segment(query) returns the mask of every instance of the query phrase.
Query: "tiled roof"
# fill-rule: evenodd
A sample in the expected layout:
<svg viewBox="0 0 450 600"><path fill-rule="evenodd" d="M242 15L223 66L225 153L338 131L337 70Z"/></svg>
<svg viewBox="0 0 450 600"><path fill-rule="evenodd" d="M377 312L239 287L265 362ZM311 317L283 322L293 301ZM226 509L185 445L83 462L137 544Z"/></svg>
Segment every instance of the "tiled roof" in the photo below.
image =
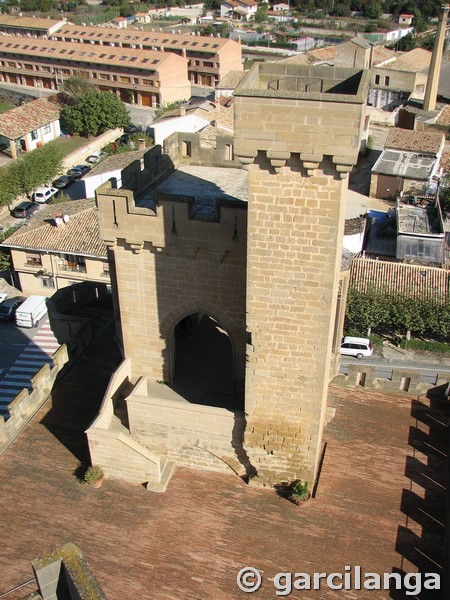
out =
<svg viewBox="0 0 450 600"><path fill-rule="evenodd" d="M20 38L9 36L5 36L0 39L0 55L11 55L12 59L19 55L21 59L25 56L46 58L53 61L62 60L66 63L83 61L83 63L122 66L155 71L163 61L174 58L174 54L167 52L159 52L148 50L105 46L57 41L50 39L40 39ZM175 58L183 60L181 56ZM116 30L108 29L114 33Z"/></svg>
<svg viewBox="0 0 450 600"><path fill-rule="evenodd" d="M245 71L238 71L232 70L227 73L219 82L215 89L230 89L234 90L239 84L242 80L246 73Z"/></svg>
<svg viewBox="0 0 450 600"><path fill-rule="evenodd" d="M445 126L450 126L450 105L446 105L440 114L436 121L437 126L438 125Z"/></svg>
<svg viewBox="0 0 450 600"><path fill-rule="evenodd" d="M333 63L336 55L336 45L314 49L305 53L296 55L283 59L283 62L287 62L297 64L307 64L323 62L329 62ZM389 60L396 56L396 53L381 46L375 46L373 53L373 64L376 66L384 61Z"/></svg>
<svg viewBox="0 0 450 600"><path fill-rule="evenodd" d="M54 20L45 18L25 17L21 17L10 15L0 14L0 27L15 27L19 28L47 30L59 23L64 23L64 20Z"/></svg>
<svg viewBox="0 0 450 600"><path fill-rule="evenodd" d="M30 250L54 252L106 258L107 254L106 246L99 236L98 218L94 200L81 200L43 206L30 221L7 238L0 246ZM64 214L69 216L68 223L57 226L53 225L53 218Z"/></svg>
<svg viewBox="0 0 450 600"><path fill-rule="evenodd" d="M85 176L85 179L95 175L123 169L132 163L133 161L141 159L145 153L150 149L148 147L142 150L138 150L112 155L93 167L91 171Z"/></svg>
<svg viewBox="0 0 450 600"><path fill-rule="evenodd" d="M356 257L353 261L351 269L350 282L360 291L366 291L370 288L384 290L388 293L405 294L413 298L427 297L441 303L450 301L450 271L438 268L377 260L364 257Z"/></svg>
<svg viewBox="0 0 450 600"><path fill-rule="evenodd" d="M415 152L438 153L441 147L444 135L438 132L434 133L421 132L397 128L390 128L385 144L385 148Z"/></svg>
<svg viewBox="0 0 450 600"><path fill-rule="evenodd" d="M431 59L431 52L421 48L416 48L401 55L396 55L399 57L394 61L390 62L386 65L382 65L382 68L399 71L411 72L428 71Z"/></svg>
<svg viewBox="0 0 450 600"><path fill-rule="evenodd" d="M443 151L440 162L440 166L443 168L445 173L450 173L450 151Z"/></svg>
<svg viewBox="0 0 450 600"><path fill-rule="evenodd" d="M45 98L40 98L0 114L0 134L12 140L14 140L32 131L59 119L60 112L64 105L57 95L53 95Z"/></svg>
<svg viewBox="0 0 450 600"><path fill-rule="evenodd" d="M62 27L52 35L52 39L71 39L89 43L102 41L103 44L118 43L134 45L142 45L147 48L156 47L183 49L209 53L216 52L224 46L231 43L238 43L228 39L203 36L196 36L152 31L124 30L119 30L103 27L67 25ZM98 48L99 46L91 44L91 47ZM133 49L134 54L140 50ZM104 51L107 46L102 46Z"/></svg>

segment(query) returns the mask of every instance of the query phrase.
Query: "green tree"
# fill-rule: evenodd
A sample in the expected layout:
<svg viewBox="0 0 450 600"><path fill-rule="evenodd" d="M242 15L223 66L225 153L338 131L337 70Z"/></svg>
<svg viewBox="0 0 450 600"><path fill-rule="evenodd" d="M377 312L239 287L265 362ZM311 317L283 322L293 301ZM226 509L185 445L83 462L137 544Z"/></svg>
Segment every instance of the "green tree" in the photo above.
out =
<svg viewBox="0 0 450 600"><path fill-rule="evenodd" d="M413 49L417 46L417 42L415 37L410 33L400 38L402 39L398 40L395 46L399 51L409 51Z"/></svg>
<svg viewBox="0 0 450 600"><path fill-rule="evenodd" d="M70 77L63 82L62 93L66 102L72 105L76 104L81 99L82 95L88 92L94 92L98 89L86 76L79 74Z"/></svg>
<svg viewBox="0 0 450 600"><path fill-rule="evenodd" d="M0 251L0 272L9 270L11 266L11 259L9 254L4 251Z"/></svg>
<svg viewBox="0 0 450 600"><path fill-rule="evenodd" d="M203 8L204 12L211 11L220 10L220 8L221 0L205 0L203 4Z"/></svg>
<svg viewBox="0 0 450 600"><path fill-rule="evenodd" d="M365 333L370 330L382 326L386 326L390 321L390 301L384 289L378 290L372 287L365 292L358 291L355 286L350 286L347 299L347 309L346 314L348 327L356 329L361 333Z"/></svg>
<svg viewBox="0 0 450 600"><path fill-rule="evenodd" d="M257 23L261 23L266 21L267 19L268 5L266 4L262 4L264 5L259 6L256 11L253 17L253 20Z"/></svg>
<svg viewBox="0 0 450 600"><path fill-rule="evenodd" d="M119 127L125 127L130 124L130 117L123 102L113 93L109 92L88 92L83 94L75 106L66 106L61 112L61 122L64 130L72 134L80 134L88 136L95 136L109 129L113 129Z"/></svg>
<svg viewBox="0 0 450 600"><path fill-rule="evenodd" d="M367 0L362 6L364 16L370 19L377 19L382 13L382 8L381 3L377 0Z"/></svg>

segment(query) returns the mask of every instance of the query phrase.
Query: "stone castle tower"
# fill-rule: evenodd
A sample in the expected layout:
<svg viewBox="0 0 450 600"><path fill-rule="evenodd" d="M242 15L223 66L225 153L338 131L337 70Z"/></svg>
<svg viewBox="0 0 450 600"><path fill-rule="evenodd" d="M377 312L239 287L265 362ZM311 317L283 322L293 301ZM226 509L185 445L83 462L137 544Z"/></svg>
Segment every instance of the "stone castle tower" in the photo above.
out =
<svg viewBox="0 0 450 600"><path fill-rule="evenodd" d="M262 485L300 477L314 483L321 452L321 437L326 415L327 386L336 369L345 306L346 278L340 266L348 173L358 159L369 73L363 70L291 65L284 63L258 63L249 71L235 93L235 137L219 140L214 159L197 143L195 134L175 134L165 142L163 153L156 147L122 175L122 190L105 183L97 192L101 236L110 247L124 356L97 419L88 432L92 460L110 474L134 481L148 481L157 487L169 462L253 474ZM229 339L232 385L219 390L219 402L209 402L210 388L201 396L195 393L196 362L187 369L187 386L176 385L183 347L188 344L192 326L206 329L207 316L212 329L221 335L218 345ZM217 372L210 360L214 347L198 360L205 366L198 379L200 384L212 373L220 379L228 359L221 354ZM190 361L202 348L186 352ZM125 396L126 419L119 404Z"/></svg>
<svg viewBox="0 0 450 600"><path fill-rule="evenodd" d="M246 397L247 426L245 440L250 459L258 472L289 476L294 472L311 482L314 478L320 454L336 319L348 173L357 160L360 145L368 76L362 71L350 74L347 69L296 67L261 62L244 80L235 96L235 153L243 164L249 164L247 280L247 329L250 335L247 348Z"/></svg>

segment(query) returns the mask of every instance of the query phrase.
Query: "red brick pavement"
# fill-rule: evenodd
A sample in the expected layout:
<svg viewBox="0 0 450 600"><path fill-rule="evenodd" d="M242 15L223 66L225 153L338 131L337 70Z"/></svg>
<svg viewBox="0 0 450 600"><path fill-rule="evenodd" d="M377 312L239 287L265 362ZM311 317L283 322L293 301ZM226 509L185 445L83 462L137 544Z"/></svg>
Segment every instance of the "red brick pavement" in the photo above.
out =
<svg viewBox="0 0 450 600"><path fill-rule="evenodd" d="M271 579L279 571L325 572L342 571L346 565L360 565L367 571L382 573L395 569L416 570L416 566L440 572L443 552L447 429L440 399L414 400L410 397L330 388L330 401L336 408L336 416L324 432L327 449L316 497L299 508L277 496L274 492L245 485L238 477L178 468L165 494L158 494L111 479L98 490L79 483L74 473L86 453L81 431L96 410L96 401L83 390L83 382L95 374L102 386L109 373L98 357L93 357L73 370L71 377L61 383L51 405L49 401L0 461L2 542L0 552L0 594L32 577L30 560L69 540L81 546L108 600L233 599L247 596L236 587L236 574L242 566L251 565L263 571L263 587L254 596L263 600L276 597ZM329 591L322 586L321 591L294 591L291 597L334 599L369 598L374 600L406 597L390 591ZM5 600L16 600L31 591L32 587L7 596ZM76 415L77 402L84 406L83 414ZM438 591L420 598L440 598ZM79 376L87 367L88 375Z"/></svg>

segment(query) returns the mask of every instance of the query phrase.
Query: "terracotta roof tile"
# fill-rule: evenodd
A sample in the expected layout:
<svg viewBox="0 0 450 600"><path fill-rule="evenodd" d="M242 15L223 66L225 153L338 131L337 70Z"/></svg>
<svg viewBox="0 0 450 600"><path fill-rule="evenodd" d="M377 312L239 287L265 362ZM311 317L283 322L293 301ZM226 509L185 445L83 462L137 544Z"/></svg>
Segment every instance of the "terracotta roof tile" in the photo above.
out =
<svg viewBox="0 0 450 600"><path fill-rule="evenodd" d="M431 59L431 52L421 48L416 48L403 54L397 54L397 59L381 67L391 70L410 72L428 71Z"/></svg>
<svg viewBox="0 0 450 600"><path fill-rule="evenodd" d="M0 134L12 140L14 140L32 131L59 119L60 112L64 105L57 95L53 95L45 98L40 98L0 114Z"/></svg>
<svg viewBox="0 0 450 600"><path fill-rule="evenodd" d="M245 71L238 71L232 70L227 73L219 82L215 89L231 89L233 90L239 85L246 73Z"/></svg>
<svg viewBox="0 0 450 600"><path fill-rule="evenodd" d="M13 58L28 56L56 60L62 60L66 63L83 63L121 66L154 71L158 70L160 63L166 60L186 60L181 57L176 56L172 53L138 49L105 46L57 41L53 39L38 39L20 38L13 36L5 36L0 39L0 55L7 55ZM115 32L116 30L108 29L107 31Z"/></svg>
<svg viewBox="0 0 450 600"><path fill-rule="evenodd" d="M437 126L438 125L445 126L450 126L450 105L446 105L440 114L436 121Z"/></svg>
<svg viewBox="0 0 450 600"><path fill-rule="evenodd" d="M80 255L107 258L106 246L99 236L99 229L97 211L94 200L79 200L41 207L34 217L30 220L28 225L22 227L6 239L1 246L41 251L57 252ZM57 227L53 223L54 216L68 215L70 220L66 223Z"/></svg>
<svg viewBox="0 0 450 600"><path fill-rule="evenodd" d="M444 137L442 133L435 132L431 133L415 131L397 128L390 128L385 144L385 148L416 152L425 152L437 154L441 148Z"/></svg>
<svg viewBox="0 0 450 600"><path fill-rule="evenodd" d="M352 264L350 278L351 283L360 291L366 291L370 288L383 289L388 293L398 293L420 298L424 296L442 303L450 300L450 271L445 269L378 260L360 257L356 257ZM425 270L426 276L421 275Z"/></svg>
<svg viewBox="0 0 450 600"><path fill-rule="evenodd" d="M238 43L229 39L204 36L195 36L154 31L120 30L104 27L67 25L60 28L52 35L52 39L70 39L89 42L97 42L101 41L106 45L101 46L91 43L90 48L110 49L107 44L112 43L132 44L138 46L143 44L146 48L153 47L158 47L192 50L199 52L216 52L226 45ZM136 54L143 51L137 48L130 50ZM126 48L115 48L115 50L126 50Z"/></svg>
<svg viewBox="0 0 450 600"><path fill-rule="evenodd" d="M27 17L23 16L21 17L10 15L0 14L0 27L13 27L31 29L35 28L36 29L47 30L59 23L63 24L65 22L62 20L55 20L44 18Z"/></svg>

